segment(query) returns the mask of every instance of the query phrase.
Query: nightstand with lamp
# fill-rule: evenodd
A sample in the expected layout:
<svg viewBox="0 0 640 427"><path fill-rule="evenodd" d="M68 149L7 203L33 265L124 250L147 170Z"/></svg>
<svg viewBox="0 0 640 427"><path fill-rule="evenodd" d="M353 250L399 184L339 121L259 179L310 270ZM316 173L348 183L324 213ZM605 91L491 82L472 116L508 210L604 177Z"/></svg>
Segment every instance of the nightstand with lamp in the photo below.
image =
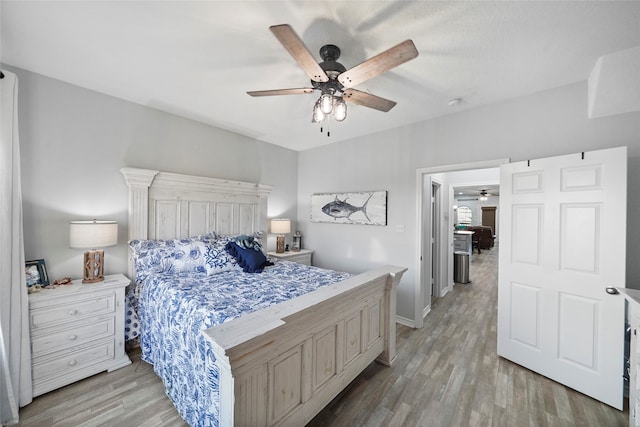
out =
<svg viewBox="0 0 640 427"><path fill-rule="evenodd" d="M29 312L32 355L32 370L33 396L39 395L103 371L112 371L132 363L125 352L124 333L124 303L125 289L131 281L122 274L104 275L104 250L94 250L85 251L83 263L83 278L74 280L68 285L53 287L44 287L40 292L29 295ZM74 248L101 248L117 245L117 223L113 221L72 221L70 227L70 246Z"/></svg>
<svg viewBox="0 0 640 427"><path fill-rule="evenodd" d="M291 231L291 221L288 219L271 219L271 232L277 235L276 248L276 252L268 252L268 256L276 258L291 261L307 265L312 265L312 257L313 251L305 249L301 249L301 235L298 231L294 237L293 251L285 251L285 238L284 234L289 234Z"/></svg>

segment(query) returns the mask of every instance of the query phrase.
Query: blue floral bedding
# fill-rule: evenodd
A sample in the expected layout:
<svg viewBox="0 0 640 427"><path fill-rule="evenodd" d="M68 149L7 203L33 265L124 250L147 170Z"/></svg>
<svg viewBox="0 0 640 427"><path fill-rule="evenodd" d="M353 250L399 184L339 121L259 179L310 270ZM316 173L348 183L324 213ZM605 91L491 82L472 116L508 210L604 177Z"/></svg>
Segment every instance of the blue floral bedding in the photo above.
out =
<svg viewBox="0 0 640 427"><path fill-rule="evenodd" d="M212 274L162 272L145 276L136 292L129 292L128 299L130 303L138 306L142 359L154 365L154 370L163 380L167 395L171 398L182 417L192 426L218 426L218 386L219 370L209 344L202 334L202 330L254 311L303 295L320 287L346 279L350 275L280 260L259 274L245 273L237 268ZM134 310L128 309L129 338L137 334L132 325L138 322Z"/></svg>

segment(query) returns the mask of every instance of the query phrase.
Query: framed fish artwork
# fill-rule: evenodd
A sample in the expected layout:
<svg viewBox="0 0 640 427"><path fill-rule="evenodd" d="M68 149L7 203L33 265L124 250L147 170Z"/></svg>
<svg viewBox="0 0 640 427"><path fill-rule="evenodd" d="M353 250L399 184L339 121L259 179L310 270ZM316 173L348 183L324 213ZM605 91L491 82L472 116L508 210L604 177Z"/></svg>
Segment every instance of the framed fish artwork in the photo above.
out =
<svg viewBox="0 0 640 427"><path fill-rule="evenodd" d="M311 199L311 213L310 218L311 222L322 222L348 224L387 225L387 191L371 191L367 192L337 193L326 193L312 194Z"/></svg>

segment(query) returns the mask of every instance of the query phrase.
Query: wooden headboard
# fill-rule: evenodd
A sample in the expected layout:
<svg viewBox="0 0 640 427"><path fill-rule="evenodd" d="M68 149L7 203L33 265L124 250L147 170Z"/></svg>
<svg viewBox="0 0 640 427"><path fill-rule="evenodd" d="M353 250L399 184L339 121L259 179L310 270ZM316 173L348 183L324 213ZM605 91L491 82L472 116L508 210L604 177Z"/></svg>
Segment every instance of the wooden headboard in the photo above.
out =
<svg viewBox="0 0 640 427"><path fill-rule="evenodd" d="M248 234L267 230L267 199L272 187L266 185L164 172L153 170L134 168L124 168L120 170L124 176L129 192L128 240L137 239L166 239L191 237L212 231L225 235Z"/></svg>

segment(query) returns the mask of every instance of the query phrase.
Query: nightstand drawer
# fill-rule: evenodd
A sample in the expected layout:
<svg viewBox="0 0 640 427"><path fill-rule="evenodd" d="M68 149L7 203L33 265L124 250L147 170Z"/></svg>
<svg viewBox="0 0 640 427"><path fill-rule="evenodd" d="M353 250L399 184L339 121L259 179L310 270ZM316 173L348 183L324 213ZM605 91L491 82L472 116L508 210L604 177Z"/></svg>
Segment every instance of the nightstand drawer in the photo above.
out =
<svg viewBox="0 0 640 427"><path fill-rule="evenodd" d="M115 294L111 293L103 296L98 296L88 299L80 300L67 304L63 304L50 308L35 308L31 310L30 315L31 328L39 328L51 326L53 324L70 321L88 316L93 316L106 313L110 313L115 311Z"/></svg>
<svg viewBox="0 0 640 427"><path fill-rule="evenodd" d="M76 349L72 352L65 352L61 354L49 356L41 358L34 358L32 373L34 383L38 382L38 380L61 376L66 376L71 374L76 371L81 370L89 366L103 362L114 358L114 340L112 339L83 348Z"/></svg>
<svg viewBox="0 0 640 427"><path fill-rule="evenodd" d="M65 329L55 328L42 328L32 335L32 351L34 358L44 353L49 353L75 345L81 345L90 341L114 335L114 329L115 317L111 317L95 321L89 318L90 324L83 325Z"/></svg>
<svg viewBox="0 0 640 427"><path fill-rule="evenodd" d="M300 254L293 254L285 258L289 261L295 262L301 264L307 265L311 265L310 254L307 254L304 253Z"/></svg>
<svg viewBox="0 0 640 427"><path fill-rule="evenodd" d="M285 260L301 264L308 265L312 265L312 259L313 251L306 249L302 249L298 251L289 251L282 253L268 252L268 256L273 258Z"/></svg>

